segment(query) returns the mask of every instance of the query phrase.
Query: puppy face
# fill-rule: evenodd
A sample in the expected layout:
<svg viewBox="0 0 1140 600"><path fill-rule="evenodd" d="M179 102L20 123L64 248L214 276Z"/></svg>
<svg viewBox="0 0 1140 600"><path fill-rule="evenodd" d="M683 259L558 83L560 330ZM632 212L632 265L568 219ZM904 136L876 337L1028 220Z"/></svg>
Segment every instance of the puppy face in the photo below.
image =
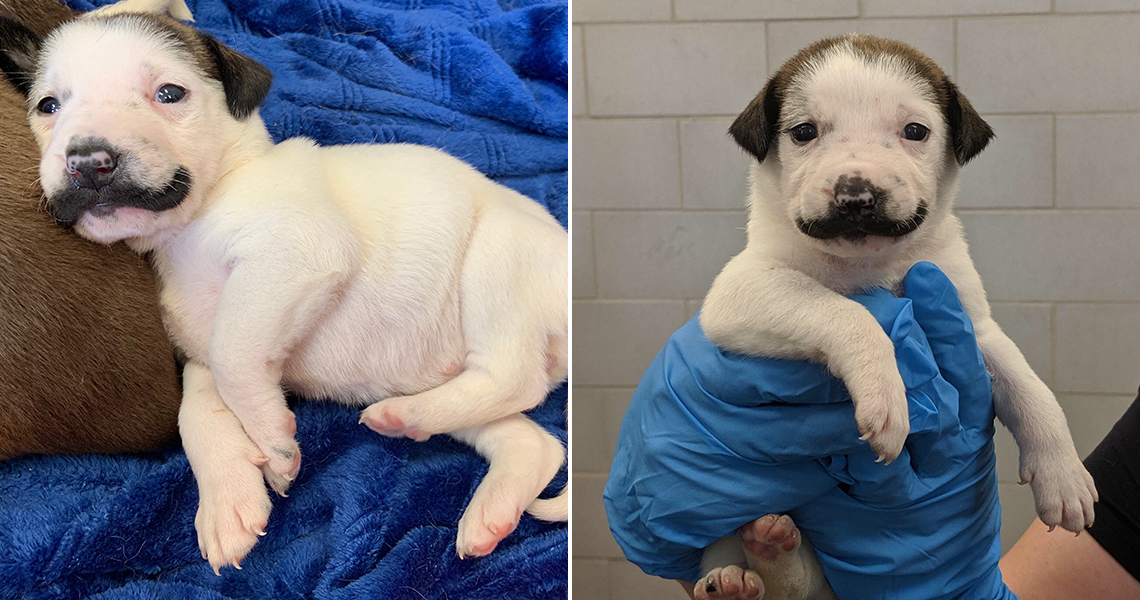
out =
<svg viewBox="0 0 1140 600"><path fill-rule="evenodd" d="M960 166L982 150L993 133L933 62L902 43L865 36L846 36L820 41L787 62L729 129L740 145L779 174L767 200L779 202L790 223L815 246L830 254L847 257L869 256L899 248L920 235L929 219L947 213L954 186L947 184Z"/></svg>
<svg viewBox="0 0 1140 600"><path fill-rule="evenodd" d="M137 13L79 19L62 25L39 44L33 62L37 66L28 91L30 123L41 149L40 176L50 212L61 224L72 225L86 238L105 243L148 236L191 219L205 192L217 180L219 160L235 123L249 118L268 90L271 76L260 64L169 18Z"/></svg>

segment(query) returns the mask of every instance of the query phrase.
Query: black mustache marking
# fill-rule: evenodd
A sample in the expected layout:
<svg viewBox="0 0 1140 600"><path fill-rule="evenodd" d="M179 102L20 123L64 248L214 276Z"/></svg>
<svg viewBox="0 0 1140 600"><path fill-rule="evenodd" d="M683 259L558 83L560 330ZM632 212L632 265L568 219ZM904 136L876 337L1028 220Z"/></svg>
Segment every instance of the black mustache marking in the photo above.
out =
<svg viewBox="0 0 1140 600"><path fill-rule="evenodd" d="M928 208L925 200L920 200L913 216L903 220L890 219L879 209L868 215L862 216L842 215L833 208L829 214L820 218L807 220L796 218L796 226L805 234L816 239L829 240L841 237L852 241L862 239L870 235L895 238L904 236L916 230L924 221L928 214Z"/></svg>
<svg viewBox="0 0 1140 600"><path fill-rule="evenodd" d="M73 226L88 211L108 211L121 207L138 208L155 212L165 211L179 206L189 193L192 183L192 176L186 168L179 166L166 186L159 189L143 187L132 182L127 178L117 178L110 184L98 190L71 185L53 194L49 199L49 210L52 216L59 224L69 227Z"/></svg>

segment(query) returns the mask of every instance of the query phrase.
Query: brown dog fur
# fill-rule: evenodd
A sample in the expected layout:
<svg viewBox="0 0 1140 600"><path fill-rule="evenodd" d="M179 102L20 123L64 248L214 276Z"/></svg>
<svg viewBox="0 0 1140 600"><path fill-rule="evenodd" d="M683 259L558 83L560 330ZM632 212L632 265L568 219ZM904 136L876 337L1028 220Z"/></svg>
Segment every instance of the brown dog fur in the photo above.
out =
<svg viewBox="0 0 1140 600"><path fill-rule="evenodd" d="M27 100L6 81L0 82L0 348L0 460L28 453L106 453L156 450L176 438L180 392L175 360L161 321L157 290L150 265L124 246L101 247L55 225L45 211L37 177L39 153L27 123ZM0 0L0 12L23 22L42 35L73 13L53 0Z"/></svg>

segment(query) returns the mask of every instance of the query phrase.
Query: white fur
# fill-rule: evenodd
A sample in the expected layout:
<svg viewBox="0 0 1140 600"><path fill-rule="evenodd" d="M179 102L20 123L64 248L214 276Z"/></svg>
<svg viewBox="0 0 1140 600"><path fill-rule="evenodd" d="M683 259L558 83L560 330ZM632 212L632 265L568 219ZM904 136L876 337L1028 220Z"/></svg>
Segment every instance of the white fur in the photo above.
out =
<svg viewBox="0 0 1140 600"><path fill-rule="evenodd" d="M444 432L472 445L492 463L460 523L457 550L462 557L484 555L514 529L524 508L551 520L566 520L567 497L534 501L565 460L560 442L519 413L541 403L549 389L566 377L568 234L542 207L438 150L408 145L319 147L304 138L273 145L258 115L239 122L227 111L223 90L166 41L122 20L82 21L63 26L46 43L31 102L48 95L61 99L63 109L51 116L33 113L31 122L42 149L41 177L48 196L68 183L62 168L64 149L73 137L96 135L127 151L119 168L158 187L181 165L194 176L192 191L178 208L160 213L124 207L102 218L87 213L76 226L81 235L108 244L121 239L137 250L153 252L168 332L189 359L180 430L202 494L197 524L202 551L215 568L240 561L252 547L270 512L265 486L252 484L260 467L272 487L283 494L301 466L293 416L285 404L284 390L365 407L361 421L387 435L423 438ZM182 102L162 105L153 100L156 88L172 82L189 90Z"/></svg>
<svg viewBox="0 0 1140 600"><path fill-rule="evenodd" d="M152 13L167 14L175 18L188 21L194 21L192 14L184 0L122 0L114 4L101 7L85 14L84 17L105 17L125 13Z"/></svg>
<svg viewBox="0 0 1140 600"><path fill-rule="evenodd" d="M1012 431L1021 452L1021 478L1032 485L1039 515L1046 524L1077 532L1092 523L1095 489L1074 448L1063 414L1053 395L993 319L979 277L970 258L959 220L949 212L958 189L958 166L947 146L948 127L928 88L891 58L881 57L869 64L855 56L849 45L840 45L795 78L784 102L778 141L764 162L752 162L748 245L720 272L705 301L700 321L707 335L719 345L746 354L822 361L849 386L859 426L882 459L896 458L909 430L904 387L897 368L892 343L869 312L843 295L880 285L897 291L904 274L918 261L933 261L951 278L976 329L978 343L994 382L996 416ZM838 175L856 170L892 192L892 205L885 208L892 217L906 219L913 213L920 196L930 205L928 218L916 231L897 239L870 237L863 241L817 240L799 231L794 218L822 214L831 199L825 191ZM804 120L820 123L820 138L802 146L793 143L785 130ZM899 135L906 123L918 121L931 129L926 142L903 140Z"/></svg>

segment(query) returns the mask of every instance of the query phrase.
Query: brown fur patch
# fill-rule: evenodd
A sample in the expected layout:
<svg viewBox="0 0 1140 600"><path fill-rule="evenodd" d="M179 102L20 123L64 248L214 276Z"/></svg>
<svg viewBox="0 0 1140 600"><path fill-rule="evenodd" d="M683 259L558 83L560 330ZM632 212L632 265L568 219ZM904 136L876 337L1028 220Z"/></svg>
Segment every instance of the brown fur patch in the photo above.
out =
<svg viewBox="0 0 1140 600"><path fill-rule="evenodd" d="M988 124L982 119L941 68L933 61L909 45L896 40L864 35L850 34L820 40L803 49L785 63L733 123L729 132L744 149L762 161L778 135L779 116L784 97L795 77L808 65L834 47L849 42L856 53L870 59L882 56L895 56L918 76L929 83L936 103L942 111L950 128L950 145L960 166L982 151L994 134Z"/></svg>
<svg viewBox="0 0 1140 600"><path fill-rule="evenodd" d="M120 21L130 21L141 25L158 35L171 40L176 48L186 53L205 75L220 82L224 90L228 109L234 117L240 120L249 116L267 95L272 81L272 75L268 69L253 59L222 44L215 39L165 15L127 13L103 18L109 23Z"/></svg>
<svg viewBox="0 0 1140 600"><path fill-rule="evenodd" d="M180 394L176 364L160 318L157 292L152 271L147 262L122 245L104 248L57 227L43 209L42 192L37 183L39 152L26 121L25 98L7 83L0 83L0 215L0 325L0 459L31 453L139 452L158 449L176 438ZM38 32L46 32L71 13L51 0L10 0L0 4L0 11L15 15Z"/></svg>

